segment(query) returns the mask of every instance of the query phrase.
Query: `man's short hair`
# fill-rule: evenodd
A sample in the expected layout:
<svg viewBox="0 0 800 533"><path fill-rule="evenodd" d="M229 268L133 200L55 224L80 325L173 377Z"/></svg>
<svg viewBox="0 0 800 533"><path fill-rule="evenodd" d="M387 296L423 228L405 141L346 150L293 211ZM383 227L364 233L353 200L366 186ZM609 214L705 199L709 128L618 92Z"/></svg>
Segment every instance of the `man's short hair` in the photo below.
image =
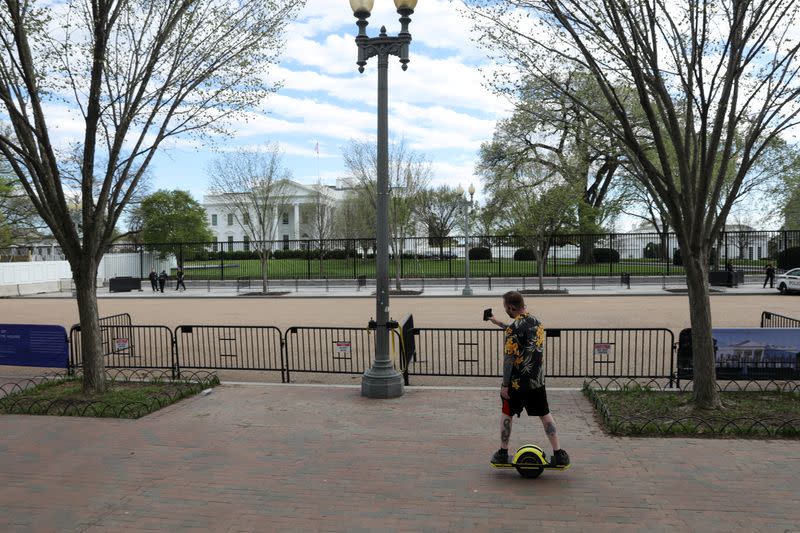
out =
<svg viewBox="0 0 800 533"><path fill-rule="evenodd" d="M505 304L510 305L518 309L522 309L525 305L523 296L517 291L507 291L503 296L503 300Z"/></svg>

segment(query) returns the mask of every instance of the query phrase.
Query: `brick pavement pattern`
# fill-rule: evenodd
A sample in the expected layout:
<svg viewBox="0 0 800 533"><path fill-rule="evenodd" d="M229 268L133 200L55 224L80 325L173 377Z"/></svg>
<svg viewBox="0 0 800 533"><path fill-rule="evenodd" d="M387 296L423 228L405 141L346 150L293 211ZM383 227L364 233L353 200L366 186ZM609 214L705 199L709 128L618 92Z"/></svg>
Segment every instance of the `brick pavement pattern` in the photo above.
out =
<svg viewBox="0 0 800 533"><path fill-rule="evenodd" d="M578 391L551 391L550 399L563 444L576 464L566 472L547 471L535 481L521 478L515 472L490 469L487 459L498 446L499 406L497 390L408 388L404 397L392 400L363 399L358 388L275 385L222 385L207 396L193 397L137 421L23 416L0 416L0 532L278 531L688 531L796 531L800 522L800 441L770 441L609 438L598 428L590 405ZM546 444L538 419L515 419L512 447L528 441Z"/></svg>

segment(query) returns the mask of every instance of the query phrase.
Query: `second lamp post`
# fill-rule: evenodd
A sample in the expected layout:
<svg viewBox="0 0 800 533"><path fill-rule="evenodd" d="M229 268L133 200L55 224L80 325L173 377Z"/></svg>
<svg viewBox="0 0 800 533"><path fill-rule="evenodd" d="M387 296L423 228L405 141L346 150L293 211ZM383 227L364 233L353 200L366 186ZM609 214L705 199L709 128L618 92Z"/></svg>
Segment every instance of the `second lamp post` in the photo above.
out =
<svg viewBox="0 0 800 533"><path fill-rule="evenodd" d="M470 247L469 243L470 237L470 213L472 208L475 189L474 185L470 184L468 191L469 195L468 201L464 196L464 190L460 184L456 190L462 203L462 207L464 214L464 238L465 260L465 284L461 295L468 296L473 295L473 291L470 285Z"/></svg>

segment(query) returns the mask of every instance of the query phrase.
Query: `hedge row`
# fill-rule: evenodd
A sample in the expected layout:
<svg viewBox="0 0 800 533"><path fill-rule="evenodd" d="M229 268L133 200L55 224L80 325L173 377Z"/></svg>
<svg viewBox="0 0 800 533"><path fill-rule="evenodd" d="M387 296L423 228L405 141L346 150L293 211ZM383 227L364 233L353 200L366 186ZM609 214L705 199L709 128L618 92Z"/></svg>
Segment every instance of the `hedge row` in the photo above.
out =
<svg viewBox="0 0 800 533"><path fill-rule="evenodd" d="M620 260L619 252L613 249L605 248L595 248L593 251L593 255L594 263L618 263ZM532 261L536 259L533 249L521 248L515 251L513 258L516 261Z"/></svg>
<svg viewBox="0 0 800 533"><path fill-rule="evenodd" d="M186 251L183 255L183 260L187 261L236 260L256 260L260 259L259 253L253 250L247 251L209 251L202 250L198 251ZM309 250L274 250L270 252L269 259L318 259L320 256L320 251L316 249ZM362 258L364 255L353 250L324 250L324 259L335 259Z"/></svg>
<svg viewBox="0 0 800 533"><path fill-rule="evenodd" d="M787 270L800 266L800 247L791 247L793 248L788 248L778 253L777 260L777 268Z"/></svg>

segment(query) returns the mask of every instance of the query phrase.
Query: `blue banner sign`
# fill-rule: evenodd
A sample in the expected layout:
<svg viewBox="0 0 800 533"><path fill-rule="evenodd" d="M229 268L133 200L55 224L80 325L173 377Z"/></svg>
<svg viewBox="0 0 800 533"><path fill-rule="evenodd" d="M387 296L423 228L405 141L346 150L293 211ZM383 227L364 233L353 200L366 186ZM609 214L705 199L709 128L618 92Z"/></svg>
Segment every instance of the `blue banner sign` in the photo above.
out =
<svg viewBox="0 0 800 533"><path fill-rule="evenodd" d="M0 365L25 366L55 368L67 368L68 360L68 347L66 330L63 326L45 325L0 324Z"/></svg>

